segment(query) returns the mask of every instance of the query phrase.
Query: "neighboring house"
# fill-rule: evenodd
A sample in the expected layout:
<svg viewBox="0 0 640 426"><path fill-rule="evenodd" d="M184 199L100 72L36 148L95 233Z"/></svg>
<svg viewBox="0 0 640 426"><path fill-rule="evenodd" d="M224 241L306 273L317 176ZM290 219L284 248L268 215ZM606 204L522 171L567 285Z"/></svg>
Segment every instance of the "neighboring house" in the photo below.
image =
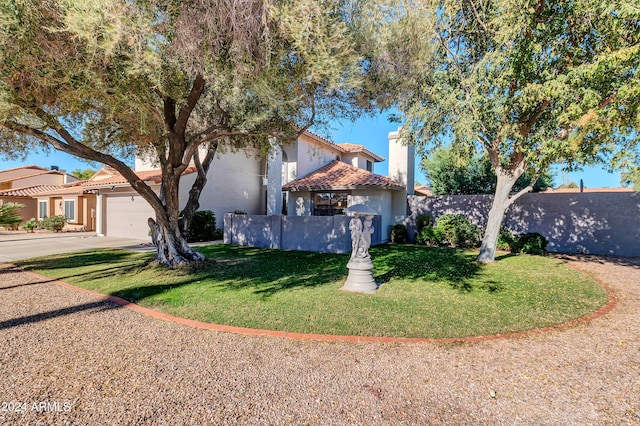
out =
<svg viewBox="0 0 640 426"><path fill-rule="evenodd" d="M337 144L310 132L305 132L293 143L275 147L268 158L261 158L255 153L220 151L209 168L206 185L200 197L200 210L211 210L215 213L218 227L222 226L224 214L241 211L251 215L327 216L343 214L346 207L359 203L367 204L380 213L382 241L388 241L392 224L405 220L407 206L407 187L413 189L412 174L410 187L407 181L407 171L414 158L406 158L408 150L390 134L390 145L397 146L400 153L390 150L390 155L401 159L390 165L390 171L396 171L397 180L374 174L375 163L385 161L382 157L357 144ZM154 216L152 209L130 186L122 177L113 170L103 169L82 186L97 191L97 233L107 235L149 239L147 218ZM153 188L159 189L161 175L156 162L152 159L137 157L135 164L136 173ZM197 175L188 173L181 178L180 192L181 206L186 203L188 192Z"/></svg>
<svg viewBox="0 0 640 426"><path fill-rule="evenodd" d="M41 191L31 196L36 199L38 206L36 219L41 220L47 217L60 215L65 217L67 222L63 230L82 231L96 231L96 196L94 191L83 186L88 181L79 181Z"/></svg>
<svg viewBox="0 0 640 426"><path fill-rule="evenodd" d="M32 218L39 218L51 215L52 210L38 203L37 195L45 191L51 191L62 187L66 184L79 181L74 176L70 175L54 166L50 169L46 169L35 165L29 165L0 171L0 203L8 203L12 202L24 205L19 211L23 223Z"/></svg>
<svg viewBox="0 0 640 426"><path fill-rule="evenodd" d="M138 193L134 191L124 177L112 168L107 167L100 170L90 179L83 184L83 189L93 191L95 195L95 230L100 235L150 240L147 218L156 216L153 209ZM158 193L161 181L161 171L155 169L135 172L139 178ZM188 168L185 174L193 173L196 168Z"/></svg>

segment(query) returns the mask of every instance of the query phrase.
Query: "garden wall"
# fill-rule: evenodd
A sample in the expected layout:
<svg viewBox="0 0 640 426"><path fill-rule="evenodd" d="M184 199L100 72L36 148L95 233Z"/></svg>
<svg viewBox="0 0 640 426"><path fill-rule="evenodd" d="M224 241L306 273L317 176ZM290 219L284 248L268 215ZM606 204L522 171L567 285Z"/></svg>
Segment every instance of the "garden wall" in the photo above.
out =
<svg viewBox="0 0 640 426"><path fill-rule="evenodd" d="M515 233L538 232L549 240L548 250L554 252L630 256L640 256L640 192L617 192L586 193L531 193L523 195L509 208L503 224ZM409 196L408 201L410 214L407 219L410 238L414 238L416 230L415 224L417 215L422 213L431 215L435 218L443 214L452 213L462 214L478 226L484 227L492 198L492 195L462 195L458 196L439 196L433 197Z"/></svg>
<svg viewBox="0 0 640 426"><path fill-rule="evenodd" d="M349 228L349 216L340 215L334 216L295 216L273 215L274 216L225 214L224 219L224 243L229 244L234 244L254 247L334 253L346 253L351 251L351 238ZM372 237L372 245L381 244L381 217L376 215L373 219L374 233Z"/></svg>

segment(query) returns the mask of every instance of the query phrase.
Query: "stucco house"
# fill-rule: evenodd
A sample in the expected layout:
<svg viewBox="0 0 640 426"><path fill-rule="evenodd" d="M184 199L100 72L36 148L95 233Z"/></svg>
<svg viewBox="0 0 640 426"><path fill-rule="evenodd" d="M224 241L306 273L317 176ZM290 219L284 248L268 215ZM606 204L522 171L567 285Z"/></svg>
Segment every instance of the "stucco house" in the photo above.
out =
<svg viewBox="0 0 640 426"><path fill-rule="evenodd" d="M65 214L63 208L55 210L53 204L46 200L46 196L39 200L39 195L49 191L61 190L67 186L79 182L77 178L54 166L48 169L33 165L29 165L0 171L0 203L19 203L25 206L18 211L23 223L32 218L39 219L55 214Z"/></svg>
<svg viewBox="0 0 640 426"><path fill-rule="evenodd" d="M367 204L380 213L381 242L389 239L391 225L404 219L406 215L408 187L413 191L413 181L407 182L408 165L413 163L406 148L397 142L397 135L390 134L390 145L399 149L390 149L390 156L396 158L390 166L391 178L374 174L375 164L385 159L361 145L348 143L337 144L311 132L305 132L293 143L275 147L268 158L259 158L256 153L226 151L218 154L211 165L208 175L208 181L200 197L200 209L214 211L220 228L225 214L241 211L250 216L290 216L301 217L342 215L344 208L357 203ZM96 192L96 230L98 234L148 239L147 217L154 217L152 209L119 174L112 170L103 169L83 186ZM159 189L161 174L154 159L138 157L135 161L135 172L148 184ZM192 169L182 176L180 195L181 205L186 204L189 189L196 176Z"/></svg>

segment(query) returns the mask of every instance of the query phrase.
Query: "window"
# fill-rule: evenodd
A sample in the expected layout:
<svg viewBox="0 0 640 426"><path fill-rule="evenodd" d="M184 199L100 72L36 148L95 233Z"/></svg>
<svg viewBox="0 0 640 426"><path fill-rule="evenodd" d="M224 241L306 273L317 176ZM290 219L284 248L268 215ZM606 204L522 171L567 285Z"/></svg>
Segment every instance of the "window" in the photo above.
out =
<svg viewBox="0 0 640 426"><path fill-rule="evenodd" d="M39 219L43 219L48 217L48 202L46 201L39 201L38 204L38 217Z"/></svg>
<svg viewBox="0 0 640 426"><path fill-rule="evenodd" d="M347 206L348 194L347 192L343 192L339 193L313 193L313 216L331 216L344 214L344 210Z"/></svg>
<svg viewBox="0 0 640 426"><path fill-rule="evenodd" d="M372 161L368 160L366 162L366 170L370 172L373 172L373 165Z"/></svg>
<svg viewBox="0 0 640 426"><path fill-rule="evenodd" d="M64 203L64 215L68 222L75 222L75 200L65 200Z"/></svg>

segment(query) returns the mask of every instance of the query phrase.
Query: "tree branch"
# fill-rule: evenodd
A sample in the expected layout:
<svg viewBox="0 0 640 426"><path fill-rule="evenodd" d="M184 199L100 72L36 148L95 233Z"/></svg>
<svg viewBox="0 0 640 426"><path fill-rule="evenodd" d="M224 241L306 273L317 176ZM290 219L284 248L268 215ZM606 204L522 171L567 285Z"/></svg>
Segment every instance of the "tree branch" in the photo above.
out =
<svg viewBox="0 0 640 426"><path fill-rule="evenodd" d="M180 110L177 120L173 129L177 134L183 135L185 134L187 123L205 88L205 81L202 74L197 74L190 92L185 103Z"/></svg>

